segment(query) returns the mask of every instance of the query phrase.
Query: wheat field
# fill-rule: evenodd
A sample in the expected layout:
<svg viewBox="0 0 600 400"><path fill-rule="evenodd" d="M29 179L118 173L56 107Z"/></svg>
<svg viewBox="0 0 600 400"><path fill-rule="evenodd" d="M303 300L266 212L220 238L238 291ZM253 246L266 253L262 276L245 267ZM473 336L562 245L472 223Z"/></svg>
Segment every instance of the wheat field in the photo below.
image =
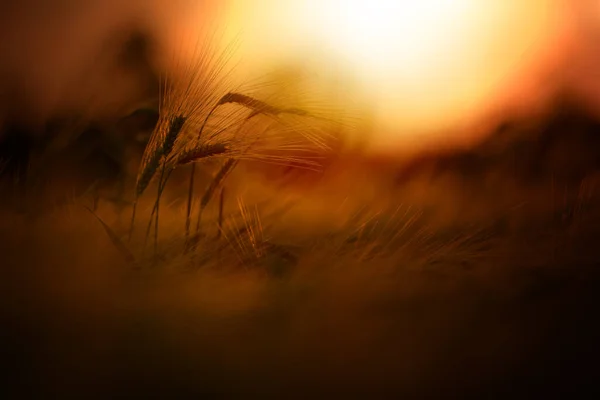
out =
<svg viewBox="0 0 600 400"><path fill-rule="evenodd" d="M561 97L549 114L534 120L515 120L468 150L437 151L394 160L370 156L348 140L349 131L362 129L360 115L308 93L294 92L292 77L265 77L242 86L228 81L232 49L221 52L206 46L179 64L176 75L163 70L158 81L158 104L90 128L79 121L58 123L62 135L32 150L26 160L0 159L0 265L0 310L6 398L111 398L115 397L202 398L466 398L577 397L595 387L598 357L596 310L600 208L597 143L600 121ZM142 138L127 142L114 133L138 131Z"/></svg>

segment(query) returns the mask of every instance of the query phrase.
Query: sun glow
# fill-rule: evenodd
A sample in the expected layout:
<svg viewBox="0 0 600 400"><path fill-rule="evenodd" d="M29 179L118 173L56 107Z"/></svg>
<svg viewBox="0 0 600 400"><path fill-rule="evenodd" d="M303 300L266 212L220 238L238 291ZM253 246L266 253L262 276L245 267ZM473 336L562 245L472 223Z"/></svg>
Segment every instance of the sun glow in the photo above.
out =
<svg viewBox="0 0 600 400"><path fill-rule="evenodd" d="M334 51L346 57L353 63L364 69L363 73L372 75L386 69L394 69L401 64L404 71L410 70L414 72L425 67L433 54L452 44L452 37L459 33L469 12L474 10L474 0L421 0L417 1L397 0L334 0L325 2L322 12L318 16L322 36Z"/></svg>
<svg viewBox="0 0 600 400"><path fill-rule="evenodd" d="M334 76L349 76L353 81L344 87L346 98L359 98L373 122L371 138L382 143L435 140L452 129L460 129L492 108L509 88L519 91L543 65L548 64L560 50L558 38L562 36L562 14L567 1L558 0L253 0L229 0L232 6L227 23L232 31L242 33L245 76L256 75L273 68L298 62L312 70L317 79Z"/></svg>

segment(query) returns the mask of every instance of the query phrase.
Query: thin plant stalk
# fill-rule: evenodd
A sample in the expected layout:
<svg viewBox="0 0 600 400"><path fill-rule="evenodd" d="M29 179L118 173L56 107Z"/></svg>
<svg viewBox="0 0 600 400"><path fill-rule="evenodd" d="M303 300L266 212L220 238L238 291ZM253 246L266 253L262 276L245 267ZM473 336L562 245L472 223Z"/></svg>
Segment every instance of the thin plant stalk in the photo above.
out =
<svg viewBox="0 0 600 400"><path fill-rule="evenodd" d="M136 195L135 201L134 199L132 214L131 219L129 232L128 237L128 242L132 242L131 241L133 234L135 222L137 206L138 199Z"/></svg>
<svg viewBox="0 0 600 400"><path fill-rule="evenodd" d="M203 133L209 118L213 115L217 108L223 105L234 103L252 110L249 116L246 117L238 129L238 134L246 122L260 114L277 116L284 113L306 116L310 115L303 110L294 108L280 108L272 106L267 103L239 93L230 92L224 95L211 109L205 118L198 132L198 139L200 139ZM236 166L238 160L228 159L215 176L211 184L203 196L198 213L195 236L198 237L200 228L201 217L204 209L212 197L214 191L218 189L220 185L229 172ZM188 211L186 217L186 236L185 241L187 250L188 248L190 237L189 229L191 214L194 185L195 165L192 165L192 170L190 176L190 180L188 192ZM253 146L249 144L248 149Z"/></svg>
<svg viewBox="0 0 600 400"><path fill-rule="evenodd" d="M194 191L194 185L196 165L193 163L191 168L189 185L188 190L188 199L186 215L186 222L185 237L186 249L188 246L190 234L191 216L193 195ZM198 140L201 140L202 134L209 119L216 110L221 104L221 102L217 102L211 109L205 118L198 132Z"/></svg>
<svg viewBox="0 0 600 400"><path fill-rule="evenodd" d="M158 239L159 221L160 205L160 201L164 187L166 185L166 181L163 182L164 177L165 173L165 164L162 165L158 188L157 197L155 204L155 214L154 237L154 255L155 260L158 252Z"/></svg>
<svg viewBox="0 0 600 400"><path fill-rule="evenodd" d="M230 103L238 103L254 110L244 121L238 130L239 133L244 123L260 113L277 113L277 109L268 105L265 103L252 98L248 96L242 95L235 93L227 93L212 107L203 122L198 132L198 140L200 140L209 119L220 106ZM189 239L189 228L191 221L191 213L194 188L195 164L193 164L191 169L188 193L188 202L186 220L186 233L185 242L188 243ZM196 228L196 234L198 234L200 221L200 215L203 207L201 204L201 207Z"/></svg>
<svg viewBox="0 0 600 400"><path fill-rule="evenodd" d="M223 225L223 215L224 201L224 197L225 187L222 187L220 193L219 203L218 224L218 228L217 239L220 239L221 237Z"/></svg>
<svg viewBox="0 0 600 400"><path fill-rule="evenodd" d="M160 160L165 159L161 169L161 175L159 180L157 201L154 208L158 208L158 203L164 187L164 181L165 165L168 157L171 153L175 143L179 135L182 130L187 118L181 115L179 115L170 119L167 132L161 144L157 147L147 163L142 170L138 178L136 185L136 198L134 202L129 236L129 240L131 240L134 228L137 204L138 199L143 193L160 165ZM148 235L147 232L146 240ZM152 215L150 219L152 220Z"/></svg>
<svg viewBox="0 0 600 400"><path fill-rule="evenodd" d="M169 169L164 177L161 171L161 180L159 183L158 196L154 203L153 208L151 212L149 223L147 228L145 237L144 248L147 244L153 224L157 220L156 215L159 210L159 201L165 188L171 173L173 169Z"/></svg>
<svg viewBox="0 0 600 400"><path fill-rule="evenodd" d="M234 168L237 162L234 158L229 158L217 173L207 190L203 196L198 213L195 236L198 236L200 228L201 218L203 210L211 199L214 192L219 186L229 172ZM248 117L242 122L238 129L238 134L246 123L259 114L255 111L252 111ZM203 129L207 122L211 114L215 111L217 107L223 104L223 99L214 106L204 122L201 129ZM188 207L191 211L191 198L193 194L193 183L191 180L190 185L190 189L188 195ZM189 237L189 233L186 229L186 244ZM188 226L190 221L186 221L186 227ZM188 214L188 219L190 218L190 214ZM194 171L192 170L192 175Z"/></svg>
<svg viewBox="0 0 600 400"><path fill-rule="evenodd" d="M220 186L226 177L237 164L237 159L229 158L222 166L213 179L211 183L205 192L201 200L198 215L196 226L196 233L197 235L200 229L201 219L204 210L212 198L215 192Z"/></svg>
<svg viewBox="0 0 600 400"><path fill-rule="evenodd" d="M195 163L193 163L190 174L190 180L188 194L186 214L185 233L185 242L187 243L189 238L190 232L191 219L192 205L194 184L195 174Z"/></svg>

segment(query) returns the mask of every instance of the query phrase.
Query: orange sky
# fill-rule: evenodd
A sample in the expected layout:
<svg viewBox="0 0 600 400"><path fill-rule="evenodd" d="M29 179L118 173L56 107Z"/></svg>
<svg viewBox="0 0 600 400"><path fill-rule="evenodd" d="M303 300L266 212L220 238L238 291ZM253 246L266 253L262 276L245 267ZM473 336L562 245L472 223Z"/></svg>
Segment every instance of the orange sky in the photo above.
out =
<svg viewBox="0 0 600 400"><path fill-rule="evenodd" d="M299 61L312 72L314 81L322 85L329 79L342 77L346 80L343 96L361 105L363 116L371 121L370 142L380 149L463 141L481 133L471 128L472 124L501 107L530 107L541 102L557 82L554 73L575 49L572 40L577 34L574 2L562 0L424 0L420 1L360 0L231 0L226 19L230 32L241 32L243 42L241 52L244 57L244 77L256 75L282 64Z"/></svg>
<svg viewBox="0 0 600 400"><path fill-rule="evenodd" d="M462 128L500 108L529 108L540 104L557 85L570 85L600 109L600 17L597 0L446 0L394 1L386 6L383 1L327 0L172 0L161 0L121 2L117 0L83 0L73 3L54 0L29 0L4 15L0 29L3 59L0 63L0 72L12 77L4 82L21 83L29 100L30 115L48 115L65 104L78 105L93 97L100 107L125 104L134 92L126 81L111 85L101 82L117 82L107 74L96 86L82 87L82 79L96 72L94 58L114 31L135 24L148 28L168 43L176 44L180 37L172 34L173 28L190 33L202 29L208 19L242 36L240 81L259 76L279 66L300 63L311 79L304 83L324 98L360 109L365 122L360 131L381 149L393 149L412 144L464 143L468 132L479 134L476 130ZM221 17L217 22L207 10L216 7Z"/></svg>

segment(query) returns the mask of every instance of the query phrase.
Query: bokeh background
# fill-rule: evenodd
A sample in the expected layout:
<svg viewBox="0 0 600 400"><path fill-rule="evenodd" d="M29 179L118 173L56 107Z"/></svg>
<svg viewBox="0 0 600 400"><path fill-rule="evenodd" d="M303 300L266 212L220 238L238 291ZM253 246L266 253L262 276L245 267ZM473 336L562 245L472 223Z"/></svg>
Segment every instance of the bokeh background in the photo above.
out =
<svg viewBox="0 0 600 400"><path fill-rule="evenodd" d="M600 154L600 7L596 0L427 0L405 1L297 0L5 0L0 2L0 348L5 366L0 389L13 397L106 398L119 394L186 398L246 395L287 398L326 393L412 397L508 398L577 397L574 391L597 389L600 327L597 320ZM159 83L165 72L178 77L178 67L208 33L220 48L237 39L232 87L241 90L258 86L275 76L285 83L281 98L320 112L339 112L344 123L322 156L323 170L313 171L241 161L204 212L201 245L196 253L184 253L183 239L189 168L176 169L163 196L157 258L141 244L156 190L155 186L140 200L136 236L127 246L141 262L134 269L115 244L127 236L140 158L158 118ZM196 195L209 184L220 163L207 161L196 168ZM218 232L221 198L227 230Z"/></svg>
<svg viewBox="0 0 600 400"><path fill-rule="evenodd" d="M2 121L14 121L36 130L49 119L68 110L85 110L92 118L121 115L152 97L152 74L164 61L165 48L193 46L193 36L213 28L225 43L237 35L241 38L237 53L243 61L239 80L254 79L276 68L301 67L312 78L304 84L322 88L325 83L331 87L332 96L341 96L372 123L361 134L379 150L396 151L442 143L461 145L485 134L506 113L542 111L558 90L569 90L579 95L593 113L600 108L598 75L600 10L594 0L460 1L390 2L384 12L363 2L317 1L168 1L28 1L3 1L2 6L2 88Z"/></svg>

